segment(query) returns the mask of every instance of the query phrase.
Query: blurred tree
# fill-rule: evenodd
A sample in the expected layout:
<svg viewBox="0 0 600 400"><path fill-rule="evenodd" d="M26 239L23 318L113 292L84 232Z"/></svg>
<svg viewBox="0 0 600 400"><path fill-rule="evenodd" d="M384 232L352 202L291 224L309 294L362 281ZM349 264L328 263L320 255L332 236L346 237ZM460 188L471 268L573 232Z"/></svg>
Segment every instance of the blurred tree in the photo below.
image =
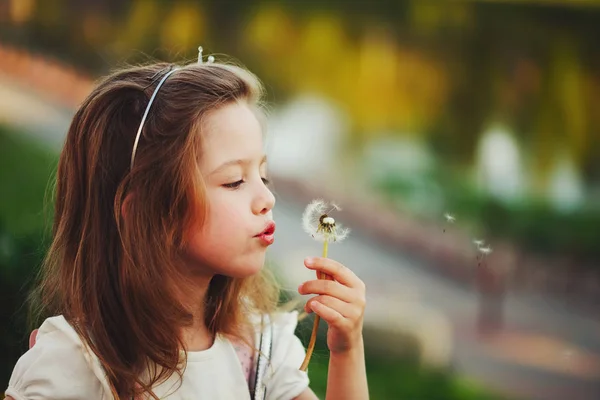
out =
<svg viewBox="0 0 600 400"><path fill-rule="evenodd" d="M189 51L189 49L197 47L199 43L202 43L205 37L205 22L200 10L199 5L191 2L180 2L173 5L161 23L160 43L169 53L179 51Z"/></svg>
<svg viewBox="0 0 600 400"><path fill-rule="evenodd" d="M350 141L356 150L380 134L415 135L426 139L445 163L467 169L472 165L475 147L485 125L492 120L502 120L534 157L531 164L542 181L553 159L566 148L588 180L598 175L598 132L600 125L597 106L600 54L595 39L600 36L600 8L563 2L540 4L528 1L518 3L464 1L445 3L415 0L371 2L296 2L291 0L274 3L257 1L220 2L215 0L203 2L154 0L46 0L10 0L11 26L0 25L0 37L38 51L50 52L78 66L84 66L95 74L103 72L124 60L137 62L149 51L153 57L177 60L193 55L198 44L224 52L231 52L248 63L268 83L269 93L278 101L297 92L315 92L342 106L352 118Z"/></svg>
<svg viewBox="0 0 600 400"><path fill-rule="evenodd" d="M113 42L112 47L120 57L135 48L139 49L153 44L157 34L156 28L161 20L163 14L160 6L156 1L149 0L145 1L136 1L131 3L126 17L122 19L120 26L116 30L116 37Z"/></svg>

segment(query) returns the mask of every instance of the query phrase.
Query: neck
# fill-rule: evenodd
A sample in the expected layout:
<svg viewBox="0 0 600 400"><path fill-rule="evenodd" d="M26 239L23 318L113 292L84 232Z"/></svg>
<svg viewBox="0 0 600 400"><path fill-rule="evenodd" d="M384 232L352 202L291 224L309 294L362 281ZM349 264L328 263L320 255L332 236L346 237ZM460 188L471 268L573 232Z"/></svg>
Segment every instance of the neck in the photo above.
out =
<svg viewBox="0 0 600 400"><path fill-rule="evenodd" d="M186 351L201 351L209 348L213 345L214 338L205 323L205 299L212 276L203 276L201 277L195 276L190 285L186 285L186 289L179 288L179 296L182 302L192 315L192 323L181 328L181 337Z"/></svg>

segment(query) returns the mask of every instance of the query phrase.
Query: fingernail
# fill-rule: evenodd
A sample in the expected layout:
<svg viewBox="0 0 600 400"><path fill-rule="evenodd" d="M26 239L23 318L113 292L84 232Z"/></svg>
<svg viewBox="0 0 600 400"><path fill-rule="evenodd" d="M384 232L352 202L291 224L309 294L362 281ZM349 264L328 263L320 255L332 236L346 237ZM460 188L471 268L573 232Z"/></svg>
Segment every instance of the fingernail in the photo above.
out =
<svg viewBox="0 0 600 400"><path fill-rule="evenodd" d="M298 292L301 293L303 286L303 284L300 284L298 287Z"/></svg>
<svg viewBox="0 0 600 400"><path fill-rule="evenodd" d="M315 261L314 258L310 257L307 257L305 260L305 264L308 265L313 265Z"/></svg>

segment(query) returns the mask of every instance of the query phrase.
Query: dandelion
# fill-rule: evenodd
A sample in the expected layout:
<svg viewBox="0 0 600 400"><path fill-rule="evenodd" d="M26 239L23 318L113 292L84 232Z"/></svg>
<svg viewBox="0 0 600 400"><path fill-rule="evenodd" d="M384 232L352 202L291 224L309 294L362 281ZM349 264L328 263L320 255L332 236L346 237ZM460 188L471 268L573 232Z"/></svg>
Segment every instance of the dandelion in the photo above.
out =
<svg viewBox="0 0 600 400"><path fill-rule="evenodd" d="M306 208L303 214L302 221L303 229L315 239L324 243L333 242L338 242L344 240L348 235L351 230L342 227L336 223L334 218L330 216L330 212L342 210L335 202L328 203L319 199L312 201Z"/></svg>
<svg viewBox="0 0 600 400"><path fill-rule="evenodd" d="M303 229L313 238L318 241L323 242L323 257L327 257L328 251L328 244L331 242L339 242L345 239L349 235L350 230L336 223L335 219L330 214L334 211L340 211L341 209L337 204L332 202L328 203L322 200L318 199L308 204L303 214L302 221ZM316 339L320 317L316 314L312 332L305 358L300 368L301 371L306 371L309 362L313 352L316 341ZM324 273L317 272L317 278L331 280L332 277Z"/></svg>

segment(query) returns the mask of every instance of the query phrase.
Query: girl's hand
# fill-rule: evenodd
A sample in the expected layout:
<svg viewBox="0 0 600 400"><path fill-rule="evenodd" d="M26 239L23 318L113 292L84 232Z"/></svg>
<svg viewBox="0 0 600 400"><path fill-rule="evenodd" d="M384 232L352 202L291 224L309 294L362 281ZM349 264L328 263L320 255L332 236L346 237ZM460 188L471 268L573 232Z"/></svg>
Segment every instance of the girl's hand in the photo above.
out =
<svg viewBox="0 0 600 400"><path fill-rule="evenodd" d="M328 323L327 343L331 353L342 353L362 346L362 333L366 296L365 284L350 270L340 263L329 258L317 257L305 258L305 265L309 268L328 275L334 280L322 279L308 281L299 286L298 291L301 295L312 294L318 294L307 302L305 308L308 313L313 311Z"/></svg>

